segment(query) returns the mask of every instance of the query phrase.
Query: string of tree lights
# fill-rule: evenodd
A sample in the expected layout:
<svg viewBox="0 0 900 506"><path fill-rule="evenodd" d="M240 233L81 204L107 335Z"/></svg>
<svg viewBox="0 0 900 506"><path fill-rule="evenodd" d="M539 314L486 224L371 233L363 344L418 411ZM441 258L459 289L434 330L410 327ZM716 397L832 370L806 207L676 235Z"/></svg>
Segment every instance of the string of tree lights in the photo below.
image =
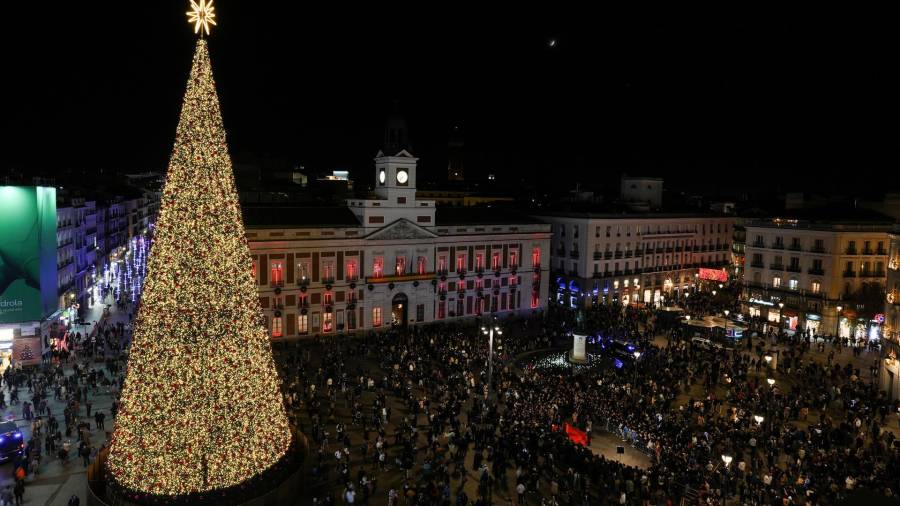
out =
<svg viewBox="0 0 900 506"><path fill-rule="evenodd" d="M114 483L128 490L156 496L182 496L229 488L246 482L276 465L289 450L292 440L268 337L261 323L261 310L252 277L250 252L246 242L207 45L202 37L197 43L163 195L136 322L127 373L107 465Z"/></svg>

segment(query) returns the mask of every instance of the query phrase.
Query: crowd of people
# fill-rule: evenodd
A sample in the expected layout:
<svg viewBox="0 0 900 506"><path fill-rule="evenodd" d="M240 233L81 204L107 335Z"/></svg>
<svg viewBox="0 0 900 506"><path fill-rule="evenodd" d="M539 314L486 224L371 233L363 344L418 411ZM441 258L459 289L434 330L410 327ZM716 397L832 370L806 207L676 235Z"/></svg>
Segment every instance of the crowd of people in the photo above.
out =
<svg viewBox="0 0 900 506"><path fill-rule="evenodd" d="M24 449L11 457L14 485L9 486L20 503L30 476L40 474L42 464L53 460L65 468L73 466L87 467L109 439L111 428L106 421L115 417L118 409L118 393L124 380L124 356L119 352L126 346L129 330L126 323L112 320L108 310L89 327L89 333L83 335L73 329L65 333L53 353L42 360L40 365L27 366L14 362L0 374L0 408L5 419L27 424L30 431L24 431L27 439Z"/></svg>
<svg viewBox="0 0 900 506"><path fill-rule="evenodd" d="M573 312L562 309L501 323L506 330L493 358L495 366L490 398L487 382L487 347L476 327L448 324L368 335L359 340L324 338L290 347L278 355L285 372L286 397L293 420L313 440L313 477L315 502L414 504L554 504L670 504L683 499L711 504L832 504L863 487L891 497L898 491L898 461L890 422L896 425L897 407L879 390L870 370L868 382L851 362L856 358L837 344L828 356L815 349L815 341L790 337L774 328L729 350L701 349L674 327L659 339L652 311L631 306L598 305L581 318L602 337L630 340L642 351L640 359L625 368L599 366L558 371L531 367L528 360L512 360L531 350L571 345L568 331L576 324ZM557 429L567 423L591 433L608 429L650 456L647 468L630 467L575 443ZM780 351L775 365L763 358L775 348Z"/></svg>

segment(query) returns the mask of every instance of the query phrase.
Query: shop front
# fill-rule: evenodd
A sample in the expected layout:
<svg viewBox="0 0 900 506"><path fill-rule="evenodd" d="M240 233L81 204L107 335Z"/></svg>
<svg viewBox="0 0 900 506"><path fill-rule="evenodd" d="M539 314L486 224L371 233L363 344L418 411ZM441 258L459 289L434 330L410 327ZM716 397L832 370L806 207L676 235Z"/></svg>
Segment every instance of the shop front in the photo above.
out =
<svg viewBox="0 0 900 506"><path fill-rule="evenodd" d="M822 325L822 315L815 313L806 313L805 326L804 330L808 331L811 334L820 334L820 328Z"/></svg>

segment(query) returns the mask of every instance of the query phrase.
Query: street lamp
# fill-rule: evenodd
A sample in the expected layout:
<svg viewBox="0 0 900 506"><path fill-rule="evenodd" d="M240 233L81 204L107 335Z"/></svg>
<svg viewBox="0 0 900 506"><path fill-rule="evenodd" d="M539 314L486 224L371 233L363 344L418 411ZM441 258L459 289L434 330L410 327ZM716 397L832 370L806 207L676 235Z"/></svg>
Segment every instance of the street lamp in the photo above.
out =
<svg viewBox="0 0 900 506"><path fill-rule="evenodd" d="M711 292L713 296L716 296L717 292L716 290L712 290L712 292Z"/></svg>
<svg viewBox="0 0 900 506"><path fill-rule="evenodd" d="M721 283L719 283L718 286L719 289L722 289L724 285Z"/></svg>
<svg viewBox="0 0 900 506"><path fill-rule="evenodd" d="M487 395L489 400L491 396L492 380L493 347L494 334L502 335L502 330L497 326L492 326L489 328L482 327L481 329L484 335L489 336L489 358L488 363L489 367L488 376L488 390Z"/></svg>
<svg viewBox="0 0 900 506"><path fill-rule="evenodd" d="M635 359L634 368L634 378L633 382L635 389L637 386L636 381L637 365L637 361L641 355L641 351L634 351L633 354Z"/></svg>
<svg viewBox="0 0 900 506"><path fill-rule="evenodd" d="M729 478L728 473L729 466L733 459L733 456L723 454L721 457L724 463L725 467L725 479L726 477L725 486L725 494L727 498L729 492L728 487Z"/></svg>
<svg viewBox="0 0 900 506"><path fill-rule="evenodd" d="M768 377L767 382L771 387L774 387L776 380L773 378L769 378Z"/></svg>
<svg viewBox="0 0 900 506"><path fill-rule="evenodd" d="M843 308L840 304L836 308L837 310L835 328L835 338L839 338L839 324L841 312Z"/></svg>
<svg viewBox="0 0 900 506"><path fill-rule="evenodd" d="M764 420L764 417L760 415L756 415L752 418L756 421L757 424L761 424Z"/></svg>

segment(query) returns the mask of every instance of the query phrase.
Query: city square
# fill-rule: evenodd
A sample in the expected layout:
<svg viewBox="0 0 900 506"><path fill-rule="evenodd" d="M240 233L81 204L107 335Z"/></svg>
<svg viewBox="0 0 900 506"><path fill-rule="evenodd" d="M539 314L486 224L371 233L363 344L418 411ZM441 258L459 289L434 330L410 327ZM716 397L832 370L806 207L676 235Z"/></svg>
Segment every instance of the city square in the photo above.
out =
<svg viewBox="0 0 900 506"><path fill-rule="evenodd" d="M721 55L769 53L770 61L745 60L763 77L792 62L780 49L803 46L813 27L741 21L736 31L700 23L691 36L665 22L624 24L605 34L643 33L646 39L612 58L594 38L602 31L550 15L536 31L527 24L486 29L465 8L446 19L449 30L467 26L470 36L453 42L437 24L389 35L331 39L324 24L299 34L311 46L330 40L314 63L333 82L306 81L302 67L272 66L272 54L293 56L296 32L246 6L190 0L172 16L171 7L138 7L137 36L116 50L140 52L154 77L125 57L94 53L110 70L96 71L90 58L65 63L84 86L49 96L64 105L14 105L15 139L0 165L0 505L321 505L765 505L900 504L900 189L889 175L863 189L823 175L845 166L871 136L845 131L843 143L800 163L807 139L737 143L717 124L649 104L678 104L666 94L678 89L710 119L729 103L729 129L758 131L771 103L812 75L797 70L779 86L717 77L746 68L736 61L691 68L676 53L714 35ZM890 172L887 155L868 149L856 173L862 179ZM375 75L394 74L367 94L342 88L371 64ZM655 122L686 121L684 131L660 136L635 117L637 102ZM73 51L95 50L94 35L64 31ZM780 41L761 47L740 36L763 25ZM484 79L449 85L441 72L451 66ZM55 136L72 154L33 148L36 137ZM86 106L98 111L64 136L58 131ZM582 63L605 53L611 67L595 74ZM126 95L147 119L128 118L118 100ZM110 152L87 156L83 147L101 137ZM734 97L763 89L755 110ZM593 103L592 85L610 95L601 107ZM22 96L42 90L23 77ZM633 63L651 57L665 73ZM870 75L864 85L876 91L883 80ZM702 146L694 132L703 132L716 146ZM591 119L602 110L613 129ZM809 131L831 128L807 118ZM113 88L120 98L94 93Z"/></svg>

